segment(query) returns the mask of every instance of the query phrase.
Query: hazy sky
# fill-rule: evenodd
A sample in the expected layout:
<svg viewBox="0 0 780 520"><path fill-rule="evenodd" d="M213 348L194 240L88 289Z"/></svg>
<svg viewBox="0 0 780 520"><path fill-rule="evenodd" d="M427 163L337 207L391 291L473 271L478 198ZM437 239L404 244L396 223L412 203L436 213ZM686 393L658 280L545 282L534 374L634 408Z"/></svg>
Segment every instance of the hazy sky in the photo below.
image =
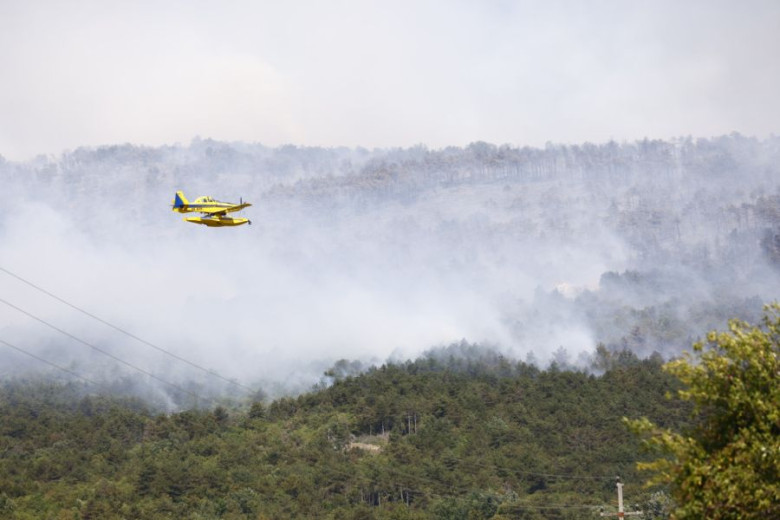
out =
<svg viewBox="0 0 780 520"><path fill-rule="evenodd" d="M689 134L706 137L735 131L761 137L777 131L780 118L780 2L775 0L499 1L418 0L410 1L219 1L0 0L0 155L14 160L86 146L126 142L151 145L187 143L194 137L299 145L389 147L423 143L433 147L465 144L478 140L519 145L672 137Z"/></svg>

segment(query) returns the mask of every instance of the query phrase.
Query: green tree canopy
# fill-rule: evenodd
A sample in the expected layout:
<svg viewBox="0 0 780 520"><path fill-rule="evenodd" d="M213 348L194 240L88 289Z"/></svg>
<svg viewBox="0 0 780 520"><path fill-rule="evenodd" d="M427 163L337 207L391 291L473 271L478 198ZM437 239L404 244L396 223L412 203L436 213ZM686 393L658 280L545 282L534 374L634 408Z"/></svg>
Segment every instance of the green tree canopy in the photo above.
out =
<svg viewBox="0 0 780 520"><path fill-rule="evenodd" d="M674 519L731 519L780 518L780 365L777 360L780 349L780 306L776 303L766 307L762 325L755 326L736 320L731 321L727 332L709 332L706 341L692 345L694 352L664 365L665 370L679 378L686 388L679 391L680 397L693 403L696 422L692 429L682 434L659 428L646 419L627 422L634 430L647 436L648 445L663 452L667 457L648 463L640 463L639 468L655 471L652 481L670 483L677 504Z"/></svg>

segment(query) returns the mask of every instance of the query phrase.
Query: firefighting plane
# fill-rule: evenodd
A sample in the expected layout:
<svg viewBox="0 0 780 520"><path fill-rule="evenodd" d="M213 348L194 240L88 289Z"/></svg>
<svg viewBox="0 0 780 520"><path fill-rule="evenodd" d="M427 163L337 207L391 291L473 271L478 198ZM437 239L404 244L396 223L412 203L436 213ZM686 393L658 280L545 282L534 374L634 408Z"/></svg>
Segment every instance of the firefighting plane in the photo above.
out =
<svg viewBox="0 0 780 520"><path fill-rule="evenodd" d="M240 211L252 204L241 201L239 204L218 201L209 196L202 196L197 198L191 202L187 200L182 191L177 191L174 198L172 206L173 211L180 213L200 212L202 216L196 217L186 217L182 220L211 227L235 226L252 223L248 218L236 218L228 216L228 213Z"/></svg>

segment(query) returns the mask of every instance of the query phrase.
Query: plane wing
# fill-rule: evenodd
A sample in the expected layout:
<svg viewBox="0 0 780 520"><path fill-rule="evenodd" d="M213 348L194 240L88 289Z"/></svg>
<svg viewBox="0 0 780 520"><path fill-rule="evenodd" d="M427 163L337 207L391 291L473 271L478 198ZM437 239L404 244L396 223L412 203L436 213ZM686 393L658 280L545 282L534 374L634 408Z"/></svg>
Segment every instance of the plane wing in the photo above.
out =
<svg viewBox="0 0 780 520"><path fill-rule="evenodd" d="M200 208L198 211L204 214L207 214L215 216L223 216L227 214L227 213L239 211L251 205L250 203L241 203L243 204L234 205L226 207L208 207Z"/></svg>

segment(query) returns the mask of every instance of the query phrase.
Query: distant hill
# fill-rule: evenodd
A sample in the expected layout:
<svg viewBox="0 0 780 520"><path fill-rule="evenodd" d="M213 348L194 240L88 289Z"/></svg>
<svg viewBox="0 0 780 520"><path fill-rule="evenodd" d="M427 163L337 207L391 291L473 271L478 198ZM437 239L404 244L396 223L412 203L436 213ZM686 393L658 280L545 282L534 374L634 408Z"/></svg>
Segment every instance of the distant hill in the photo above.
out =
<svg viewBox="0 0 780 520"><path fill-rule="evenodd" d="M780 295L780 137L761 140L734 134L712 138L549 146L534 148L476 142L464 147L388 149L279 147L196 139L189 144L154 148L125 145L81 149L24 163L0 161L6 207L0 216L1 262L88 309L104 309L125 328L159 337L179 356L195 356L210 369L274 393L295 393L317 382L323 370L342 357L376 365L390 359L411 359L430 347L464 340L497 347L509 358L563 366L588 366L599 343L611 351L629 350L641 357L677 355L701 334L734 317L755 321L763 304ZM169 211L173 192L179 190L254 203L245 211L255 224L239 232L196 230ZM45 358L104 378L113 369L74 348L60 345L64 338L38 335L29 324L18 324L6 332ZM188 382L188 369L112 338L106 341L145 370ZM13 365L37 365L14 354ZM69 259L67 274L60 275L59 259Z"/></svg>

